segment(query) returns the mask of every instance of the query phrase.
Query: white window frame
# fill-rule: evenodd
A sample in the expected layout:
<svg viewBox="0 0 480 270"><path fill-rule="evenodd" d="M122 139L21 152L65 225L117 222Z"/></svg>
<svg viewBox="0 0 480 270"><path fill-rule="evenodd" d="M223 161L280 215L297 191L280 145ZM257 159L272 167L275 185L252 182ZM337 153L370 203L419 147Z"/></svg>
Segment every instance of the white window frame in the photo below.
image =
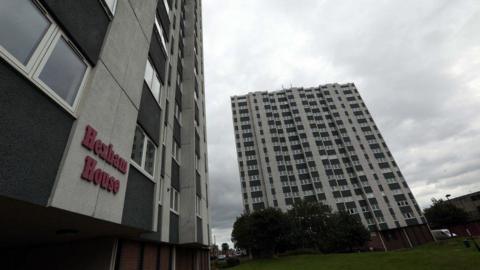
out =
<svg viewBox="0 0 480 270"><path fill-rule="evenodd" d="M196 195L196 215L199 217L201 217L202 209L202 202L201 204L202 198L200 196Z"/></svg>
<svg viewBox="0 0 480 270"><path fill-rule="evenodd" d="M178 122L179 122L180 126L182 126L182 110L181 112L180 107L176 101L174 103L174 115Z"/></svg>
<svg viewBox="0 0 480 270"><path fill-rule="evenodd" d="M110 13L109 15L113 17L115 14L117 3L119 1L115 0L110 0L112 1L106 0L102 0L100 1L103 7Z"/></svg>
<svg viewBox="0 0 480 270"><path fill-rule="evenodd" d="M54 36L52 41L52 45L47 49L43 58L39 63L32 76L33 80L43 89L47 90L47 93L54 95L54 99L59 102L68 107L74 112L79 102L79 97L83 91L86 81L87 76L90 69L90 66L86 60L74 46L72 42L63 34L59 30ZM85 73L83 78L81 82L73 104L71 106L52 89L48 85L42 81L39 77L55 48L57 43L63 38L73 51L79 58L79 59L85 63L86 67Z"/></svg>
<svg viewBox="0 0 480 270"><path fill-rule="evenodd" d="M131 157L130 160L130 164L131 164L142 173L149 179L154 182L155 182L154 177L156 170L157 154L158 148L153 141L149 137L143 129L138 125L135 127L138 127L142 132L144 136L143 148L142 149L141 164L136 163ZM151 142L154 147L155 151L154 152L153 171L151 175L145 168L146 158L147 149L147 145L149 141Z"/></svg>
<svg viewBox="0 0 480 270"><path fill-rule="evenodd" d="M161 103L160 102L163 90L163 86L158 75L158 74L155 69L149 58L148 58L145 66L144 79L144 80L152 94L156 100L159 105ZM155 93L153 88L155 80L157 80L159 85L158 94ZM151 78L147 78L147 70L149 66L152 71Z"/></svg>
<svg viewBox="0 0 480 270"><path fill-rule="evenodd" d="M50 23L49 27L34 50L26 65L22 63L6 49L0 44L0 56L5 60L47 95L55 101L70 114L75 117L77 108L85 87L84 87L91 69L90 65L76 47L65 34L61 31L59 27L44 9L42 6L35 1L31 1L37 8L39 12L43 14ZM52 89L45 84L38 76L42 72L54 49L61 38L63 38L71 49L86 66L86 69L81 82L73 104L71 105L61 97Z"/></svg>
<svg viewBox="0 0 480 270"><path fill-rule="evenodd" d="M180 204L180 194L175 188L171 187L170 202L170 211L171 211L176 214L179 214ZM175 203L175 202L177 202L176 206Z"/></svg>
<svg viewBox="0 0 480 270"><path fill-rule="evenodd" d="M194 167L196 171L199 171L200 163L200 159L195 152L194 165Z"/></svg>
<svg viewBox="0 0 480 270"><path fill-rule="evenodd" d="M170 7L167 0L163 0L163 3L165 7L167 14L170 15Z"/></svg>
<svg viewBox="0 0 480 270"><path fill-rule="evenodd" d="M403 200L401 201L397 201L397 205L400 207L407 206L409 205L408 202L409 201Z"/></svg>
<svg viewBox="0 0 480 270"><path fill-rule="evenodd" d="M348 210L349 214L357 214L358 213L358 209L356 208L349 208Z"/></svg>
<svg viewBox="0 0 480 270"><path fill-rule="evenodd" d="M155 25L160 37L162 45L164 49L168 56L169 49L168 51L167 49L167 44L164 37L164 32L162 27L159 22L157 17L155 17Z"/></svg>
<svg viewBox="0 0 480 270"><path fill-rule="evenodd" d="M181 157L181 148L175 140L173 140L172 149L172 156L179 165L182 163L180 163Z"/></svg>
<svg viewBox="0 0 480 270"><path fill-rule="evenodd" d="M164 182L163 178L160 178L157 184L159 185L158 190L159 193L158 198L158 203L159 205L163 205L163 200L164 196L163 192L164 190L164 186L165 180Z"/></svg>

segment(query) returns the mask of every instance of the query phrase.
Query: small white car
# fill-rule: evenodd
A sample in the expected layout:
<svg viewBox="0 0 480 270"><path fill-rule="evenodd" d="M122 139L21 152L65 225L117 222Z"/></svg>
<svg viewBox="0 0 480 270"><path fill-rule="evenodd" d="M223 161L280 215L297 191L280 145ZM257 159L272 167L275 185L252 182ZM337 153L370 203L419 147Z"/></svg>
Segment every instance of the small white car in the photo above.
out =
<svg viewBox="0 0 480 270"><path fill-rule="evenodd" d="M435 239L438 240L443 240L458 236L454 233L452 233L447 229L438 229L436 230L432 230L431 232Z"/></svg>

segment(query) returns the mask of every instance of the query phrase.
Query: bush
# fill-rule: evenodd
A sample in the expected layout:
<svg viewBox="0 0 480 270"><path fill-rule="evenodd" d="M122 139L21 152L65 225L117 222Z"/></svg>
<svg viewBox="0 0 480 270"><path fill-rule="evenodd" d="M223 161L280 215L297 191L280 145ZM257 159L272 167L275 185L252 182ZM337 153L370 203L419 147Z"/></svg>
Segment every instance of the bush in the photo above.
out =
<svg viewBox="0 0 480 270"><path fill-rule="evenodd" d="M240 260L238 258L234 257L229 257L225 259L227 260L221 261L216 261L215 266L220 269L228 268L236 266L240 264Z"/></svg>
<svg viewBox="0 0 480 270"><path fill-rule="evenodd" d="M285 246L289 233L291 230L287 216L278 209L270 208L261 210L248 214L246 213L239 217L237 219L233 226L232 235L232 240L237 248L248 250L254 257L272 257L281 247Z"/></svg>
<svg viewBox="0 0 480 270"><path fill-rule="evenodd" d="M313 254L320 254L321 252L317 250L313 249L306 248L304 249L300 249L292 250L279 254L279 257L292 256L300 255Z"/></svg>
<svg viewBox="0 0 480 270"><path fill-rule="evenodd" d="M298 201L286 214L277 209L269 208L245 214L237 218L233 226L232 237L235 247L247 250L250 255L257 258L268 257L285 252L290 255L310 253L305 250L316 250L324 253L339 252L352 252L362 247L370 238L370 234L359 219L345 212L332 212L329 207L316 202Z"/></svg>
<svg viewBox="0 0 480 270"><path fill-rule="evenodd" d="M240 264L240 260L238 258L234 257L229 257L226 259L227 267L232 267Z"/></svg>

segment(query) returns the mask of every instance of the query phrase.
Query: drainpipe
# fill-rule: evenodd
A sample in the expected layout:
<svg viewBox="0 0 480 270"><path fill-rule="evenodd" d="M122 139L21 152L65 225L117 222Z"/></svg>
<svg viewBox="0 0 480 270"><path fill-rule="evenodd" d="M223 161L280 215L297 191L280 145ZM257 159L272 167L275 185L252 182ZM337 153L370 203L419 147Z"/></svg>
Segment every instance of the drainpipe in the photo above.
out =
<svg viewBox="0 0 480 270"><path fill-rule="evenodd" d="M411 249L412 248L413 248L412 242L411 241L407 233L406 232L405 228L402 228L402 230L404 234L405 235Z"/></svg>
<svg viewBox="0 0 480 270"><path fill-rule="evenodd" d="M382 244L384 248L384 251L387 252L388 250L385 244L382 236L381 231L378 231L379 236Z"/></svg>

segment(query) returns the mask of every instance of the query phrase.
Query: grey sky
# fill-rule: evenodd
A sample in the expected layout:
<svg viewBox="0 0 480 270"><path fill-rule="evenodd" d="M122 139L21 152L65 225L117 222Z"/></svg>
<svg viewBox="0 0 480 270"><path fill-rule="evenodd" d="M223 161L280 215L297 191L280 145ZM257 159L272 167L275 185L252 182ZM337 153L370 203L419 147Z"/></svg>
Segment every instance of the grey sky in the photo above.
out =
<svg viewBox="0 0 480 270"><path fill-rule="evenodd" d="M422 207L428 206L432 197L443 197L447 192L455 196L480 189L480 0L385 1L255 0L203 0L205 69L212 227L218 243L229 241L232 223L242 210L241 196L230 107L230 96L256 91L276 90L293 85L306 87L335 82L354 82L364 99L413 192Z"/></svg>

